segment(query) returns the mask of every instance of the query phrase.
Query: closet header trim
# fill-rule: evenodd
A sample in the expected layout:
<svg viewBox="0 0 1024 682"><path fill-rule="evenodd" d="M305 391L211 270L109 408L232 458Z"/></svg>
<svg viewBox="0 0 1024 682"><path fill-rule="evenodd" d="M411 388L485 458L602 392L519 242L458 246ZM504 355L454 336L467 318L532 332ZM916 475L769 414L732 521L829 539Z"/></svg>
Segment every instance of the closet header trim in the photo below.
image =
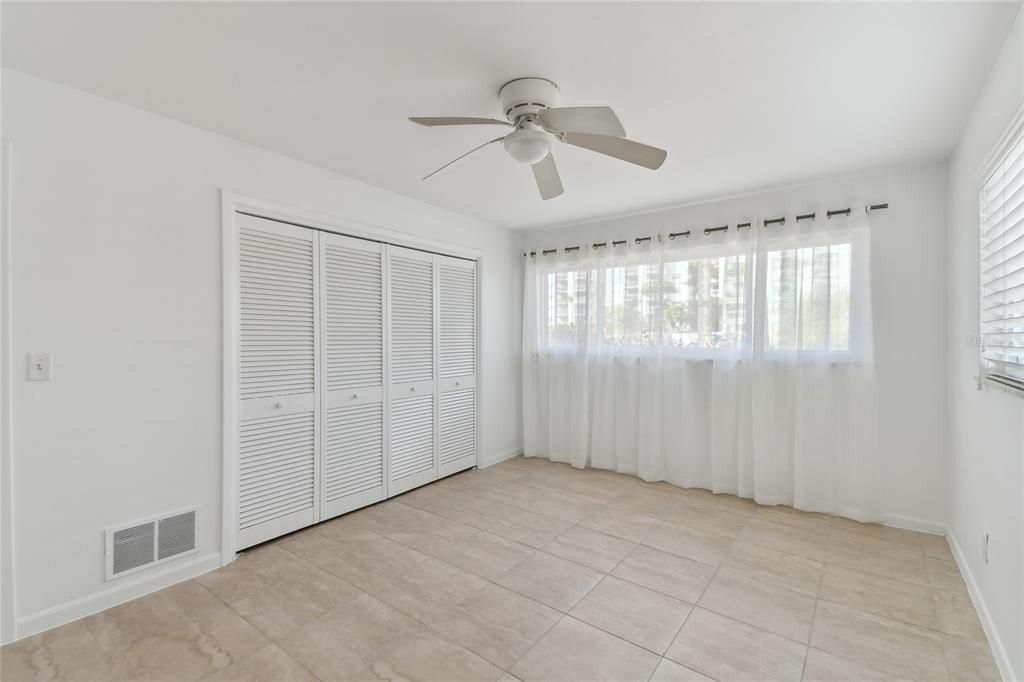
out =
<svg viewBox="0 0 1024 682"><path fill-rule="evenodd" d="M433 250L410 245L399 241L389 241L385 239L368 237L363 235L350 233L286 220L257 213L240 210L236 210L236 214L263 219L330 234L335 234L365 241L391 245L412 250L444 256L474 262L479 259L439 250Z"/></svg>

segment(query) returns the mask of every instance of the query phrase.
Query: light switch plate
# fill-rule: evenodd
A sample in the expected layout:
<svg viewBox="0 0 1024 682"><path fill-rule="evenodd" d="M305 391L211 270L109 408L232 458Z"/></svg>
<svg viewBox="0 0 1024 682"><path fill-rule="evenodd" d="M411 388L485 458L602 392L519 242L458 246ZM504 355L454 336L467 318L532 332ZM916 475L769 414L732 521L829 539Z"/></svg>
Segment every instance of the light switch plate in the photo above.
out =
<svg viewBox="0 0 1024 682"><path fill-rule="evenodd" d="M53 362L51 353L30 353L28 356L28 381L48 381L52 379Z"/></svg>

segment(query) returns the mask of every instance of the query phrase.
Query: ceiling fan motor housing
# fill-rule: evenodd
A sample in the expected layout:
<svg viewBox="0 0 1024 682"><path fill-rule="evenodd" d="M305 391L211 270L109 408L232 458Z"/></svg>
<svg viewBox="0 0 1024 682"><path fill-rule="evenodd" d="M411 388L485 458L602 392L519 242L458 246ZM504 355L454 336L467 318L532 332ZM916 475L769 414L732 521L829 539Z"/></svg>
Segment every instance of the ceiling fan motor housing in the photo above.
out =
<svg viewBox="0 0 1024 682"><path fill-rule="evenodd" d="M557 84L547 79L538 77L525 77L512 80L504 84L499 91L499 96L503 113L510 122L515 123L523 114L535 114L545 108L557 107L560 92Z"/></svg>

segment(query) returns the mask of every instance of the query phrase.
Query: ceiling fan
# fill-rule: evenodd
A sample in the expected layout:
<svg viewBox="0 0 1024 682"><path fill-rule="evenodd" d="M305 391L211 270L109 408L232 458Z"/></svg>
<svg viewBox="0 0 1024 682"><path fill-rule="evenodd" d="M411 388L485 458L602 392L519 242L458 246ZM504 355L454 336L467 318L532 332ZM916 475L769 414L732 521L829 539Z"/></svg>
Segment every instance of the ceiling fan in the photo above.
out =
<svg viewBox="0 0 1024 682"><path fill-rule="evenodd" d="M662 165L668 155L664 150L626 139L625 131L614 112L609 107L556 107L560 88L551 80L535 77L525 77L506 82L499 90L501 106L507 120L469 117L410 117L410 121L427 127L467 125L500 125L515 128L511 133L485 142L425 176L425 180L478 150L500 141L510 156L521 163L530 164L542 198L546 200L559 196L564 191L551 150L555 140L603 154L654 170Z"/></svg>

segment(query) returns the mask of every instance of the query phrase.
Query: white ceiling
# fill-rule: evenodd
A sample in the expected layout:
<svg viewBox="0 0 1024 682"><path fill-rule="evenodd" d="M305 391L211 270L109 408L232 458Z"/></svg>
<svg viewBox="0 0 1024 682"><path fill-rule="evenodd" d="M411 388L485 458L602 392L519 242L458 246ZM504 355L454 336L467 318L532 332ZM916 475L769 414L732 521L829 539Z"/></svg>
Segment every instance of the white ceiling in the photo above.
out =
<svg viewBox="0 0 1024 682"><path fill-rule="evenodd" d="M1017 3L794 4L464 3L3 3L3 64L214 131L499 225L518 228L547 226L673 204L900 161L942 157L949 152L1019 7ZM567 193L551 201L541 202L530 172L493 145L423 183L420 176L502 131L491 127L426 129L407 122L409 115L499 116L496 91L505 80L524 75L542 75L561 84L564 105L613 106L631 138L668 149L668 162L656 173L563 144L555 152Z"/></svg>

